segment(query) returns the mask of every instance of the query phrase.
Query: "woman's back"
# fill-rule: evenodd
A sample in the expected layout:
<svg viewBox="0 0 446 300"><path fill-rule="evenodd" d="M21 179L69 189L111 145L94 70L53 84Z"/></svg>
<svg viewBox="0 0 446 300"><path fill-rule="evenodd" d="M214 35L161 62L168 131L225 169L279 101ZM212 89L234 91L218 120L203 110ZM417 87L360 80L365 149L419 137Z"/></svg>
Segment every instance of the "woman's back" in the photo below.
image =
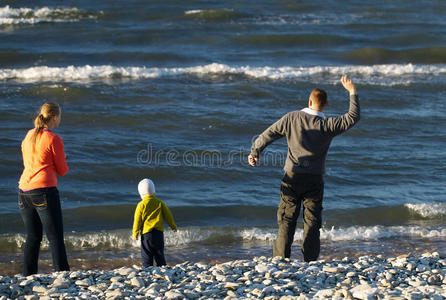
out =
<svg viewBox="0 0 446 300"><path fill-rule="evenodd" d="M32 141L35 129L31 129L27 134L22 143L22 151L24 167L24 170L19 182L19 188L22 190L29 190L47 187L57 187L57 174L61 176L65 175L68 171L68 167L66 163L64 149L63 141L58 135L47 129L41 131L36 138L35 143Z"/></svg>

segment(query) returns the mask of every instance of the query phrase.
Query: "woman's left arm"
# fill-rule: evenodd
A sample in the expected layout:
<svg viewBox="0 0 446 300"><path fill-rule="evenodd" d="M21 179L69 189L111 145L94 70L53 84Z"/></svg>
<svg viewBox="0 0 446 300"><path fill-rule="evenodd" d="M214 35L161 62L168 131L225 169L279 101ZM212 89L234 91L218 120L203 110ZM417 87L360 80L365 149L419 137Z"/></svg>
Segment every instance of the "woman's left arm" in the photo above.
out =
<svg viewBox="0 0 446 300"><path fill-rule="evenodd" d="M58 136L56 136L53 140L52 146L53 150L53 155L56 171L58 175L63 176L67 173L69 169L66 162L66 158L64 150L64 145L62 139Z"/></svg>

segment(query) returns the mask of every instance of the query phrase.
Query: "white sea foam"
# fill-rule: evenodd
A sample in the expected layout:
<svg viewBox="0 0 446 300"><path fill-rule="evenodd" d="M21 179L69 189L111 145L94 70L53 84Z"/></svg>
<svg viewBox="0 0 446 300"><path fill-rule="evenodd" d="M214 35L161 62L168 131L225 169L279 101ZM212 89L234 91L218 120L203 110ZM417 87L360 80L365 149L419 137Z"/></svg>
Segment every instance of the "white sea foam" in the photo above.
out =
<svg viewBox="0 0 446 300"><path fill-rule="evenodd" d="M337 228L333 227L328 229L323 227L321 230L321 239L331 241L373 240L377 240L385 238L400 238L404 237L423 238L439 238L446 237L446 228L428 228L417 226L380 226L356 226ZM240 231L239 236L244 240L250 240L273 241L276 237L276 229L267 229L269 230L254 228L253 228ZM294 241L300 241L303 239L303 229L297 229L295 234Z"/></svg>
<svg viewBox="0 0 446 300"><path fill-rule="evenodd" d="M186 16L187 15L194 14L198 14L203 12L203 10L198 9L196 10L191 10L185 11Z"/></svg>
<svg viewBox="0 0 446 300"><path fill-rule="evenodd" d="M138 242L132 240L130 233L126 230L113 231L96 233L65 233L65 242L68 248L83 249L99 248L103 249L118 248L127 248L132 246L135 247L139 246ZM7 244L15 244L17 248L23 248L26 241L25 236L21 234L15 234L9 235L5 238ZM42 249L49 249L49 243L47 237L43 235L42 244Z"/></svg>
<svg viewBox="0 0 446 300"><path fill-rule="evenodd" d="M185 15L192 15L197 14L210 13L222 11L231 12L234 10L230 9L214 10L207 10L197 9L195 10L191 10L185 11Z"/></svg>
<svg viewBox="0 0 446 300"><path fill-rule="evenodd" d="M327 241L339 242L348 241L377 241L381 239L420 238L446 238L446 227L435 227L430 228L419 226L352 226L350 227L343 227L321 228L321 239ZM215 243L223 243L228 237L245 241L258 241L271 242L276 239L277 228L259 228L255 227L247 228L206 228L192 227L190 228L183 228L175 233L169 230L165 230L165 245L174 247L179 246L185 246L204 241ZM69 233L65 234L65 243L69 249L119 249L138 248L141 242L132 240L130 230L116 230L112 231L95 233ZM8 248L23 248L25 241L24 235L20 234L12 234L0 239L4 245L9 245ZM303 235L303 229L297 228L294 240L298 242L302 241ZM48 241L45 236L42 242L43 249L48 249Z"/></svg>
<svg viewBox="0 0 446 300"><path fill-rule="evenodd" d="M252 19L254 20L248 19L241 22L242 23L249 23L253 22L259 25L315 25L313 24L322 25L340 25L349 24L363 20L367 16L360 14L341 14L343 15L332 13L317 14L309 13L302 13L304 14L292 15L285 14L279 15L269 15L257 16Z"/></svg>
<svg viewBox="0 0 446 300"><path fill-rule="evenodd" d="M185 228L180 230L175 233L170 231L165 231L165 244L171 246L186 245L191 243L198 242L208 239L210 236L215 235L221 234L221 231L212 229L189 228Z"/></svg>
<svg viewBox="0 0 446 300"><path fill-rule="evenodd" d="M425 218L439 217L443 217L446 216L446 203L428 203L408 204L410 203L403 205L406 207L412 212L420 215Z"/></svg>
<svg viewBox="0 0 446 300"><path fill-rule="evenodd" d="M33 24L43 22L71 22L78 21L82 15L82 11L77 8L52 8L48 7L34 8L13 8L9 6L0 7L0 25L27 24ZM88 15L89 19L94 17L92 15Z"/></svg>
<svg viewBox="0 0 446 300"><path fill-rule="evenodd" d="M351 74L358 83L377 85L384 85L409 84L415 82L432 81L436 76L439 81L446 76L446 64L432 65L396 64L365 66L350 65L342 66L330 66L294 67L290 66L276 67L231 66L223 64L212 63L206 65L187 67L170 68L130 67L120 67L108 65L96 66L87 65L83 66L52 67L40 66L21 69L0 69L0 80L15 80L31 82L40 81L102 81L123 78L137 80L170 76L191 75L195 76L226 75L238 75L275 80L320 81L335 83L339 82L339 77L344 74Z"/></svg>

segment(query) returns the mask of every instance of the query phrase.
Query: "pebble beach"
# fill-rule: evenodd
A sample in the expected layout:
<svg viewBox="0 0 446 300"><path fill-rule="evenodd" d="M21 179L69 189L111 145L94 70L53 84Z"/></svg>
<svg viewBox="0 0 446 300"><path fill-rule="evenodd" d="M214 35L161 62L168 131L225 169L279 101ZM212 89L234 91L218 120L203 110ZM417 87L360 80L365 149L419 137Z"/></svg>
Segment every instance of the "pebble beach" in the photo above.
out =
<svg viewBox="0 0 446 300"><path fill-rule="evenodd" d="M310 263L289 259L258 257L248 260L236 260L218 264L207 264L186 262L172 266L142 268L136 265L107 271L102 270L59 272L32 275L27 277L17 275L9 277L0 276L0 299L162 299L318 299L446 299L446 254L434 252L417 256L409 255L401 255L397 257L365 256L353 259L348 258L326 261L322 260Z"/></svg>
<svg viewBox="0 0 446 300"><path fill-rule="evenodd" d="M396 299L446 299L446 135L442 133L446 125L446 1L317 1L237 1L170 0L166 1L60 1L56 0L18 1L7 0L0 3L0 205L0 300L7 299ZM246 160L256 136L287 113L307 107L310 92L317 87L329 94L329 105L324 112L328 118L341 115L348 110L348 94L338 80L347 73L357 85L361 106L361 121L351 130L333 140L326 161L320 262L304 263L299 252L304 234L299 216L291 260L271 258L271 249L277 233L277 212L283 168L287 154L285 137L264 150L258 169L250 167ZM62 108L62 122L55 132L62 138L70 171L58 181L63 218L64 239L72 271L53 273L49 241L44 237L39 258L39 274L26 277L20 275L27 233L17 203L17 184L23 169L21 142L33 124L38 108L45 102L57 102ZM179 232L164 231L168 267L140 268L140 243L131 239L131 226L139 196L137 186L142 177L153 179L159 196L172 211Z"/></svg>

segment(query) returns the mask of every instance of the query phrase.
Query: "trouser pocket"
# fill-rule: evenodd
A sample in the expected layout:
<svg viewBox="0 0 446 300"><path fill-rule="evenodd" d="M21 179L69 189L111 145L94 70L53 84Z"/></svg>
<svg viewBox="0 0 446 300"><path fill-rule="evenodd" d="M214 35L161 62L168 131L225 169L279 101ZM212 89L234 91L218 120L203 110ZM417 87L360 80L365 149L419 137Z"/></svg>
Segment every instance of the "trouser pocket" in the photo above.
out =
<svg viewBox="0 0 446 300"><path fill-rule="evenodd" d="M280 202L278 207L277 214L277 219L280 224L283 220L285 213L285 205L281 202Z"/></svg>
<svg viewBox="0 0 446 300"><path fill-rule="evenodd" d="M281 198L278 209L277 216L278 222L295 222L299 214L300 210L300 200L292 189L290 185L282 181L281 190Z"/></svg>
<svg viewBox="0 0 446 300"><path fill-rule="evenodd" d="M47 208L47 196L44 192L43 194L31 194L30 197L31 205L32 203L33 207L39 210L43 210Z"/></svg>

